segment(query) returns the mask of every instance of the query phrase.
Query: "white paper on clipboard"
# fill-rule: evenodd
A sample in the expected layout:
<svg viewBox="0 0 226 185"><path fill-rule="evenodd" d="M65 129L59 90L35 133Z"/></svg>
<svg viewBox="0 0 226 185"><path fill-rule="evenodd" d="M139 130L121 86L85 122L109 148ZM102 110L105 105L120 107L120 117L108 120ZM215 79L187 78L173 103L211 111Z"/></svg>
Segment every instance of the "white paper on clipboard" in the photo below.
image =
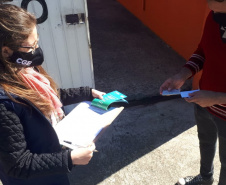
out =
<svg viewBox="0 0 226 185"><path fill-rule="evenodd" d="M121 112L124 108L125 107L112 107L108 110L107 111L93 106L91 106L91 102L87 101L86 102L82 102L77 105L67 116L56 125L55 124L54 128L58 136L59 140L62 145L66 144L68 148L70 146L63 141L67 141L71 142L73 146L70 147L73 149L77 147L75 146L87 146L94 141L94 140L102 130L104 128L111 124L114 120Z"/></svg>

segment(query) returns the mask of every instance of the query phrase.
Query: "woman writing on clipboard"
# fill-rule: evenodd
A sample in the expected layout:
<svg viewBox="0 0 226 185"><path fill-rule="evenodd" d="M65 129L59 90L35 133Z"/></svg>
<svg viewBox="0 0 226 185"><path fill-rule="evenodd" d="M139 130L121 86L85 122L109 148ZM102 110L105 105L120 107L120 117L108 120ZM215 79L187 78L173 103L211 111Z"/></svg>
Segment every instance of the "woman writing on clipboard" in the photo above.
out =
<svg viewBox="0 0 226 185"><path fill-rule="evenodd" d="M92 144L87 148L81 148L71 151L66 149L62 149L52 125L63 118L62 106L96 98L101 98L104 93L87 87L64 89L57 90L56 84L41 66L44 60L43 54L41 49L38 45L38 36L36 26L36 18L28 12L14 5L2 4L0 7L0 42L1 46L0 59L0 178L4 185L69 185L69 181L67 175L72 169L73 165L84 165L89 163L96 145Z"/></svg>

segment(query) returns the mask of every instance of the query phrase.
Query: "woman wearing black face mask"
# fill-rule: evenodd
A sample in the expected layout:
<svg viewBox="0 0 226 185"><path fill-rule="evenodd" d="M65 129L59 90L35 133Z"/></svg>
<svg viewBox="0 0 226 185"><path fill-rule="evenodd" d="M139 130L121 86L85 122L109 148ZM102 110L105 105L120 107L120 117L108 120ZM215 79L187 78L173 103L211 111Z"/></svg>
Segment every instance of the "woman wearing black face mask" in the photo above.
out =
<svg viewBox="0 0 226 185"><path fill-rule="evenodd" d="M0 107L0 178L4 185L70 185L66 174L71 171L74 164L79 165L86 165L92 157L95 146L92 142L90 147L73 150L62 149L52 125L63 118L62 106L61 101L65 105L95 98L102 98L103 93L88 87L85 87L57 90L56 84L40 65L44 60L43 54L41 49L38 45L38 38L36 26L36 18L31 14L16 6L15 5L0 5Z"/></svg>
<svg viewBox="0 0 226 185"><path fill-rule="evenodd" d="M208 15L200 43L197 49L186 64L184 66L179 73L166 80L160 87L160 93L165 90L179 89L189 77L191 77L199 71L203 69L203 72L199 84L200 90L190 94L190 98L184 98L188 102L193 102L195 106L195 117L197 125L199 142L200 144L200 155L201 159L200 164L200 174L196 176L190 176L179 179L177 185L209 185L213 184L213 175L214 171L213 164L216 148L217 138L219 141L219 153L221 164L220 176L219 181L219 185L226 185L226 69L226 0L207 0L209 7L212 11Z"/></svg>

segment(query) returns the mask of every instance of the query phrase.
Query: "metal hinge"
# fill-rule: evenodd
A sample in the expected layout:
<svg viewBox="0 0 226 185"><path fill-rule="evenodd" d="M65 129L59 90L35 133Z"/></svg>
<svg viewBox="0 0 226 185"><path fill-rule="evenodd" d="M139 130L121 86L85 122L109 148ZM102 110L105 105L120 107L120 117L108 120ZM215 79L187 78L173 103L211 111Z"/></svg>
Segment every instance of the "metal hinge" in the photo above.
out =
<svg viewBox="0 0 226 185"><path fill-rule="evenodd" d="M66 15L66 22L68 25L83 24L85 23L85 14L84 13L80 13L78 14L70 14Z"/></svg>

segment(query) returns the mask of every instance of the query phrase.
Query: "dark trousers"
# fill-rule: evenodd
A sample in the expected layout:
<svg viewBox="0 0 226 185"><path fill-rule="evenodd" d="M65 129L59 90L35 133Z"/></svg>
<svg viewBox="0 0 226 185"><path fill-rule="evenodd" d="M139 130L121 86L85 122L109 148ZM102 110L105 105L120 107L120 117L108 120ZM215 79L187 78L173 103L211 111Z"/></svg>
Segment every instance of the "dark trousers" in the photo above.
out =
<svg viewBox="0 0 226 185"><path fill-rule="evenodd" d="M219 185L226 185L226 121L222 119L217 117L210 113L204 108L200 107L199 105L195 105L195 116L197 125L199 142L200 144L200 155L201 159L200 164L200 173L203 177L204 178L208 178L212 176L213 176L214 170L213 163L216 150L216 146L217 138L219 141L219 153L221 165L220 176L219 181Z"/></svg>

